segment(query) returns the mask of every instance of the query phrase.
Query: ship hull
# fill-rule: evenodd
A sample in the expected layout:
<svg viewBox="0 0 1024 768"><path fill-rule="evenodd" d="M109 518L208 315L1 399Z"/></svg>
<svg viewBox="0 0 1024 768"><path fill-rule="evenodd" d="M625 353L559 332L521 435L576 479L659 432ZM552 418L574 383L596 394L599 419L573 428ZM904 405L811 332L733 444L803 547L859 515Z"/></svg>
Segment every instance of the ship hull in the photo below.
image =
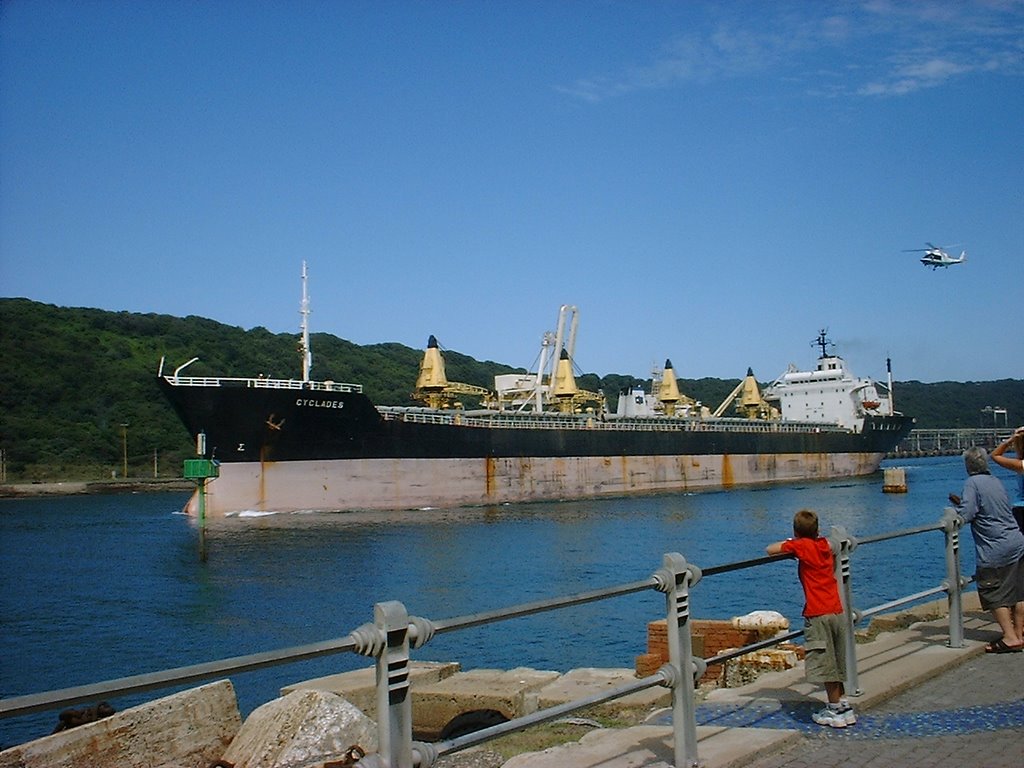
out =
<svg viewBox="0 0 1024 768"><path fill-rule="evenodd" d="M238 462L221 464L219 477L208 482L204 513L215 517L250 512L393 510L485 505L552 500L596 498L730 488L735 486L778 483L858 476L877 471L884 453L790 453L782 454L520 457L432 459L348 459L276 462ZM197 512L197 496L189 502L189 512Z"/></svg>
<svg viewBox="0 0 1024 768"><path fill-rule="evenodd" d="M205 515L220 516L242 512L262 512L414 509L673 492L857 476L876 471L883 457L909 431L913 420L899 416L868 417L859 433L832 427L727 419L710 420L663 418L608 420L582 415L479 414L425 409L376 408L361 392L271 388L253 379L239 386L183 386L163 377L160 385L192 435L204 434L207 454L219 462L219 476L206 482Z"/></svg>

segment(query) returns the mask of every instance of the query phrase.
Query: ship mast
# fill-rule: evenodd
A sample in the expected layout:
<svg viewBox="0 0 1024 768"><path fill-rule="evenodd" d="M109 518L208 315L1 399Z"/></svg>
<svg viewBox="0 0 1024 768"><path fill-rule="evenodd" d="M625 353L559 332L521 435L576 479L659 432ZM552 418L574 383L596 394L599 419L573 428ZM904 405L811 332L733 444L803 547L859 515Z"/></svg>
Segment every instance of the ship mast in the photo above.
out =
<svg viewBox="0 0 1024 768"><path fill-rule="evenodd" d="M887 381L889 393L890 415L895 415L896 413L894 399L893 382L891 364L891 358L887 356L886 360L887 374Z"/></svg>
<svg viewBox="0 0 1024 768"><path fill-rule="evenodd" d="M820 346L821 352L819 359L823 359L830 356L828 349L829 346L833 346L832 342L827 339L827 329L821 329L816 340L811 342L812 346Z"/></svg>
<svg viewBox="0 0 1024 768"><path fill-rule="evenodd" d="M302 376L302 382L309 382L312 365L312 356L310 347L308 319L309 313L309 300L307 288L307 271L306 262L302 261L302 298L300 312L302 318L300 327L302 334L299 349L302 356L303 371Z"/></svg>

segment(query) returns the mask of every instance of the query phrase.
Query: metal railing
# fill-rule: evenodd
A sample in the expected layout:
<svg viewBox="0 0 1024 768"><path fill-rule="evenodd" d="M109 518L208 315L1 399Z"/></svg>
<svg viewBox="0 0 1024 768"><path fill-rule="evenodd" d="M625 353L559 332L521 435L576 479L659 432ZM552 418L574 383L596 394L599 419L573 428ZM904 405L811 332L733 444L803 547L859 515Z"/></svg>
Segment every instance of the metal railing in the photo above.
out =
<svg viewBox="0 0 1024 768"><path fill-rule="evenodd" d="M731 418L655 417L623 417L607 416L603 418L595 414L517 413L486 410L441 410L412 406L376 406L384 420L429 424L456 424L468 427L479 427L491 429L535 429L627 432L704 432L711 431L766 434L783 433L814 434L824 432L846 433L850 430L834 423L818 422L789 422Z"/></svg>
<svg viewBox="0 0 1024 768"><path fill-rule="evenodd" d="M576 711L657 686L671 689L675 766L698 766L695 685L708 667L802 636L803 630L792 631L705 659L693 655L690 619L690 591L704 578L790 559L791 555L768 556L701 569L677 553L666 553L659 568L646 579L597 590L517 605L492 611L436 621L409 615L401 602L391 601L375 604L373 622L362 625L344 637L276 651L241 656L93 684L0 700L0 717L12 717L98 699L176 686L186 683L338 653L355 652L375 659L378 751L359 760L361 768L429 768L440 757L537 724L554 720ZM424 646L436 635L646 591L655 590L665 594L669 660L654 674L584 698L521 716L499 724L438 743L414 742L409 668L411 652ZM960 575L959 532L962 522L952 509L946 509L942 518L934 524L856 539L840 527L833 528L829 537L835 557L835 568L845 615L847 662L846 688L854 695L860 692L857 675L854 626L864 618L943 593L949 597L949 647L964 648L962 590L970 581ZM855 609L852 588L852 556L857 547L933 531L944 531L945 579L937 586L864 610Z"/></svg>
<svg viewBox="0 0 1024 768"><path fill-rule="evenodd" d="M170 384L177 387L226 387L268 389L303 390L337 392L362 392L362 385L330 381L308 381L292 379L277 379L265 377L190 377L175 375L167 375L163 378Z"/></svg>

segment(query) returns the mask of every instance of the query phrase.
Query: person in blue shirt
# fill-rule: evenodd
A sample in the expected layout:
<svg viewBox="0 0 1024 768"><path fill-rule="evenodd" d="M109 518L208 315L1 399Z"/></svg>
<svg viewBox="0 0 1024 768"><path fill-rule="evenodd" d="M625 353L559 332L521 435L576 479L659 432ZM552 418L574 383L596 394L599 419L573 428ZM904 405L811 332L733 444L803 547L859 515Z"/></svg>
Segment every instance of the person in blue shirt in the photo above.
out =
<svg viewBox="0 0 1024 768"><path fill-rule="evenodd" d="M991 612L1003 635L987 645L986 653L1020 652L1024 647L1024 535L1013 517L1008 496L1002 481L990 475L986 450L973 446L963 453L968 476L961 496L949 493L949 499L964 522L970 524L976 552L976 585L981 607Z"/></svg>

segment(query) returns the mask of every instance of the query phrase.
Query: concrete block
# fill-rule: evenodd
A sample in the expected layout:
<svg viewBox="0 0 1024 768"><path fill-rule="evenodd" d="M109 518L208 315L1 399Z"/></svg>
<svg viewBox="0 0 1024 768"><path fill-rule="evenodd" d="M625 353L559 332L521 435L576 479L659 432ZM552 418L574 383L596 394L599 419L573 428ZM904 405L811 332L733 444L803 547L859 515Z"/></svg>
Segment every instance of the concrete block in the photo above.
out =
<svg viewBox="0 0 1024 768"><path fill-rule="evenodd" d="M206 768L218 760L241 727L241 720L233 687L227 679L178 693L119 712L100 720L56 733L0 752L0 768Z"/></svg>
<svg viewBox="0 0 1024 768"><path fill-rule="evenodd" d="M517 755L505 763L503 768L565 768L570 765L579 768L671 768L674 762L672 730L669 726L645 726L622 729L599 729L585 734L579 741L551 747L542 751Z"/></svg>
<svg viewBox="0 0 1024 768"><path fill-rule="evenodd" d="M872 617L870 621L870 628L874 633L881 632L893 632L908 628L913 624L923 619L938 618L938 616L922 615L921 610L909 610L905 611L886 614L880 614Z"/></svg>
<svg viewBox="0 0 1024 768"><path fill-rule="evenodd" d="M883 492L888 493L906 493L908 489L906 479L905 468L888 467L884 469Z"/></svg>
<svg viewBox="0 0 1024 768"><path fill-rule="evenodd" d="M493 711L509 720L537 709L537 699L532 694L559 677L559 673L551 671L540 671L528 668L516 668L508 671L483 669L461 672L434 683L412 688L412 706L415 735L423 740L437 740L449 723L463 713Z"/></svg>
<svg viewBox="0 0 1024 768"><path fill-rule="evenodd" d="M540 709L545 709L572 701L586 698L634 681L636 677L633 670L625 669L611 669L581 668L572 670L546 685L538 691L537 702ZM590 710L610 717L624 711L646 710L655 707L667 706L671 704L671 693L669 688L657 686L595 706Z"/></svg>
<svg viewBox="0 0 1024 768"><path fill-rule="evenodd" d="M377 750L377 725L357 708L339 696L316 688L296 691L259 707L246 720L240 731L222 757L236 768L300 768L342 758L350 747L358 745L367 753Z"/></svg>
<svg viewBox="0 0 1024 768"><path fill-rule="evenodd" d="M287 695L297 690L316 689L330 692L342 697L358 708L369 717L374 719L378 717L376 699L376 668L372 666L361 669L313 679L285 686L281 690L281 695ZM426 662L418 661L409 663L409 675L410 685L413 690L420 686L438 682L459 672L461 668L458 662Z"/></svg>

